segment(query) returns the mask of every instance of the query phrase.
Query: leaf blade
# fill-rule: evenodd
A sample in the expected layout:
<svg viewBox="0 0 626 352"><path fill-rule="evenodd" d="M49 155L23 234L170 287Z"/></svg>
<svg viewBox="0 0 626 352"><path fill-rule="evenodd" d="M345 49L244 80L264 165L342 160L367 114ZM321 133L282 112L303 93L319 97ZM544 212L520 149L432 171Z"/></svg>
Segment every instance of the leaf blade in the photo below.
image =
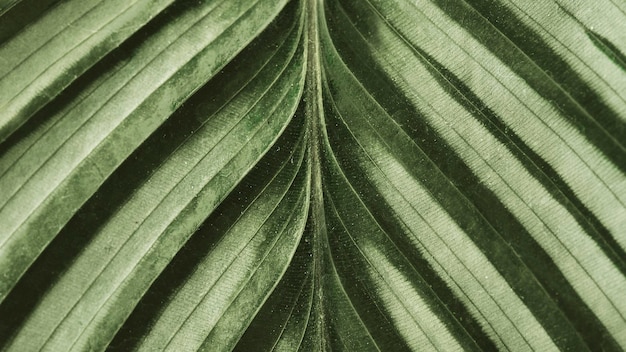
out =
<svg viewBox="0 0 626 352"><path fill-rule="evenodd" d="M183 20L178 23L183 27L173 30L174 38L184 33L188 37L178 41L159 57L147 61L154 66L147 69L140 67L138 73L130 75L131 83L124 85L124 91L141 92L145 86L156 87L140 95L117 92L114 100L108 101L105 107L96 112L97 118L91 118L70 144L63 142L63 152L55 159L46 160L43 172L36 173L37 179L30 178L25 181L30 185L22 190L24 180L18 178L18 192L0 209L0 220L6 225L0 234L2 239L2 267L7 268L0 292L0 298L4 298L8 290L78 207L84 203L111 172L195 90L218 70L269 22L265 13L279 10L284 3L270 3L258 2L247 8L239 8L226 4L215 13L213 5L196 9L191 13L202 20L189 21L194 27L190 31ZM219 36L219 31L207 36L202 34L214 19L210 16L224 16L224 20L215 24L225 35ZM260 23L240 21L241 16L262 19ZM23 245L28 236L22 234L30 232L37 233L36 238ZM243 43L231 43L228 39L236 35ZM117 78L125 81L130 76L126 72ZM164 45L161 38L154 41L157 47ZM142 54L133 58L142 63ZM214 60L216 55L223 55L221 60ZM37 164L28 165L38 170ZM147 52L153 49L147 44ZM117 120L109 119L117 115ZM181 51L186 54L178 56Z"/></svg>

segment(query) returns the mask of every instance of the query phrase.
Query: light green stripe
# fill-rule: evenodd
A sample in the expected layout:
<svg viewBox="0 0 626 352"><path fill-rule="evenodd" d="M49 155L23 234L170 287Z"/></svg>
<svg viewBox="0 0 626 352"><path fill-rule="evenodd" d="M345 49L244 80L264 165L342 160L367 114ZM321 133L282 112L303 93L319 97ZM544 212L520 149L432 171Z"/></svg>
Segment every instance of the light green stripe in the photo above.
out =
<svg viewBox="0 0 626 352"><path fill-rule="evenodd" d="M433 348L439 351L459 351L464 350L438 317L432 311L421 297L415 290L410 282L387 258L376 246L369 244L362 249L370 259L372 274L379 276L377 288L379 295L391 316L392 321L409 346L415 351L422 351ZM384 286L381 281L385 282Z"/></svg>
<svg viewBox="0 0 626 352"><path fill-rule="evenodd" d="M419 9L427 16L421 21L416 21L418 28L409 39L412 43L420 43L421 48L430 53L465 83L529 146L554 167L562 178L609 230L622 248L626 251L626 176L596 148L563 116L498 59L461 27L438 8L425 2ZM384 64L394 68L385 70L420 110L435 111L443 116L454 116L464 111L455 104L449 104L452 100L443 90L424 84L424 78L431 75L422 65L407 59L416 54L394 37L388 30L381 28L378 34L377 48L374 55ZM451 128L457 123L450 119L446 128L441 128L441 133L452 133ZM463 134L473 134L472 129L458 125ZM406 12L412 9L409 5L399 8ZM438 18L437 23L431 22L431 18ZM498 153L493 148L487 153Z"/></svg>
<svg viewBox="0 0 626 352"><path fill-rule="evenodd" d="M496 269L480 250L421 184L413 178L405 168L379 140L369 137L358 130L369 127L346 121L354 136L364 152L362 159L356 160L361 166L380 194L398 216L407 232L411 234L411 240L453 291L467 307L470 312L496 344L502 348L535 349L539 350L556 349L550 337ZM382 113L382 110L373 113Z"/></svg>
<svg viewBox="0 0 626 352"><path fill-rule="evenodd" d="M566 13L560 9L556 2L552 1L531 2L516 0L511 0L502 3L508 8L515 13L520 20L535 30L537 34L585 80L599 93L603 100L617 112L622 121L626 121L626 80L622 79L618 68L611 64L610 60L599 50L595 46L587 36L583 27ZM601 22L617 22L626 20L622 13L614 10L607 18L603 18Z"/></svg>
<svg viewBox="0 0 626 352"><path fill-rule="evenodd" d="M45 13L41 18L25 27L14 37L0 46L0 56L4 65L0 65L0 77L4 77L25 59L44 46L48 42L52 40L63 31L71 31L71 25L87 12L91 10L103 1L100 0L86 0L82 1L70 1L62 2ZM54 48L60 52L63 48ZM47 29L43 32L41 28Z"/></svg>

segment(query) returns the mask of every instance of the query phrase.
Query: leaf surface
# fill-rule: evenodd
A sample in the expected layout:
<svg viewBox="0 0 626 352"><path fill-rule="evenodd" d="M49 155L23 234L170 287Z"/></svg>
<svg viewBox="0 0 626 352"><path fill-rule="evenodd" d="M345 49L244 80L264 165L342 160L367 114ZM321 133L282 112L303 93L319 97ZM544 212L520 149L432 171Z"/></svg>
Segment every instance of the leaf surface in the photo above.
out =
<svg viewBox="0 0 626 352"><path fill-rule="evenodd" d="M0 225L0 346L7 351L42 350L301 351L626 350L626 46L626 6L616 1L428 0L142 1L119 3L92 1L46 1L27 11L28 0L0 5L0 89ZM22 22L7 18L23 13Z"/></svg>
<svg viewBox="0 0 626 352"><path fill-rule="evenodd" d="M76 211L97 189L119 164L167 118L189 96L218 71L269 22L267 14L280 9L279 4L258 2L246 6L214 1L199 7L171 9L180 13L176 18L163 18L166 22L155 34L140 45L127 61L113 67L96 80L96 88L51 117L33 133L37 135L20 142L28 143L9 150L3 156L2 194L0 216L3 227L0 236L0 265L7 268L0 290L1 301L23 272Z"/></svg>

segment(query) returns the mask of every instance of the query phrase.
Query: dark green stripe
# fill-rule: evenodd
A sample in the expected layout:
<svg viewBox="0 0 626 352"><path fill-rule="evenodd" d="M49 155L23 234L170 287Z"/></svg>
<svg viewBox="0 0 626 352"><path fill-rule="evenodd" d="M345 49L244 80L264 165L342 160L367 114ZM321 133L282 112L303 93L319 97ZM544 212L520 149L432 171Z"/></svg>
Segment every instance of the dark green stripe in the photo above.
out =
<svg viewBox="0 0 626 352"><path fill-rule="evenodd" d="M344 228L344 224L348 219L341 221L339 216L345 216L349 214L338 214L335 209L335 202L348 207L352 206L352 215L362 215L363 211L352 203L346 203L347 196L340 200L332 200L338 194L330 195L337 191L345 193L346 188L342 185L336 188L328 184L329 179L324 178L325 183L328 187L328 193L325 192L325 211L327 223L329 227L329 243L334 264L343 287L360 317L381 350L386 351L410 351L409 347L388 315L378 293L374 287L374 282L371 278L368 269L370 265L360 253L358 247L351 241L349 232L364 230L363 222L368 222L368 219L360 219L361 223L351 229ZM367 232L367 236L373 237L374 232ZM422 280L410 282L425 284ZM380 249L384 251L384 245L380 244Z"/></svg>
<svg viewBox="0 0 626 352"><path fill-rule="evenodd" d="M309 211L306 227L301 240L311 242L312 248L311 255L308 259L312 263L313 285L313 300L304 336L297 351L307 352L312 351L333 351L330 347L332 343L328 329L327 320L332 318L333 312L327 311L324 293L323 289L324 271L327 266L326 263L321 263L316 259L326 260L328 252L327 244L324 239L315 237L321 235L320 230L325 231L325 229L321 229L315 228L315 224L320 222L312 219L313 213ZM319 249L324 252L319 255L314 252Z"/></svg>
<svg viewBox="0 0 626 352"><path fill-rule="evenodd" d="M375 96L377 100L397 121L418 146L431 158L446 176L480 212L480 213L514 249L539 280L552 298L591 347L603 344L617 346L606 329L584 303L543 249L537 244L518 221L501 203L497 196L487 188L481 182L443 140L428 126L403 95L385 75L380 73L363 42L358 40L358 34L336 35L335 43L347 63L367 89ZM612 249L619 248L608 235L608 242L598 237L595 229L599 222L591 220L592 225L583 220L581 224L585 229L592 233L601 246L613 260L623 268L623 262ZM561 184L564 183L553 174L549 177L542 174L550 167L538 157L533 160L537 165L529 171L539 176L540 180L549 191L559 193L554 185L550 186L555 178ZM489 122L492 133L500 138L510 137L513 143L525 147L511 132L497 125L497 116L491 115L495 122ZM576 205L579 201L570 190L570 197L574 200L573 204L565 200L562 195L555 198L568 206L580 222L590 214L583 206L584 212L576 214ZM480 102L477 97L473 96L462 100L475 103ZM471 111L479 110L485 112L484 105L476 105ZM518 157L526 153L522 149L513 153ZM533 164L527 159L521 158L527 167ZM361 23L365 23L366 15L360 15ZM343 24L347 21L343 18L336 21ZM478 116L487 118L489 115Z"/></svg>
<svg viewBox="0 0 626 352"><path fill-rule="evenodd" d="M330 264L325 266L324 277L325 311L327 315L327 328L330 339L331 351L380 351L380 348L358 314L354 307L343 286L337 273L334 261L331 255L330 250L326 250L325 261Z"/></svg>
<svg viewBox="0 0 626 352"><path fill-rule="evenodd" d="M18 2L5 12L0 15L0 45L21 31L25 26L25 24L33 22L39 19L39 17L51 8L55 6L60 0L18 0Z"/></svg>
<svg viewBox="0 0 626 352"><path fill-rule="evenodd" d="M624 144L626 140L626 124L617 112L604 103L604 99L560 56L551 49L534 30L526 25L512 12L499 2L491 0L434 0L433 2L495 55L548 101L564 113L574 127L609 158L617 167L626 173L626 150ZM575 102L581 105L591 117L574 104ZM560 88L569 94L575 101L569 98Z"/></svg>
<svg viewBox="0 0 626 352"><path fill-rule="evenodd" d="M188 103L184 105L168 119L135 151L121 165L75 215L25 273L0 306L0 348L6 344L11 336L17 332L31 312L35 309L37 303L56 282L62 273L68 269L76 257L97 232L115 212L142 183L146 181L158 165L162 164L215 110L205 96L212 96L218 101L225 101L237 92L241 84L250 78L247 73L256 71L265 61L270 59L269 50L264 57L243 55L234 61L189 99ZM69 94L63 93L55 99L52 106L40 111L35 120L30 119L24 127L14 134L20 138L26 135L47 117L61 109L79 95L80 91L93 79L106 70L112 69L134 53L134 48L169 22L183 15L191 4L177 3L154 19L120 47L111 53L84 76L80 77L69 89ZM264 35L280 43L286 39L288 31L283 34L278 26L274 31ZM254 42L248 50L255 52L258 48L259 42ZM214 85L222 88L218 96L214 92ZM11 136L6 142L19 142ZM283 19L282 27L290 24ZM138 326L143 326L144 321L140 321Z"/></svg>
<svg viewBox="0 0 626 352"><path fill-rule="evenodd" d="M594 44L599 49L611 60L624 71L626 71L626 57L612 42L589 29L586 29L586 34ZM626 133L625 130L621 132Z"/></svg>
<svg viewBox="0 0 626 352"><path fill-rule="evenodd" d="M137 305L110 345L111 348L122 350L132 350L143 336L149 333L151 327L174 294L184 285L198 266L249 206L270 182L289 182L297 171L298 175L289 193L293 193L291 202L295 203L299 191L304 186L306 168L300 166L304 156L303 134L303 122L299 118L291 123L276 145L254 168L206 220L196 232L176 255L142 298ZM285 196L284 202L288 202L289 196Z"/></svg>
<svg viewBox="0 0 626 352"><path fill-rule="evenodd" d="M483 342L476 338L476 333L482 334L482 330L463 304L456 298L443 281L415 247L403 229L393 220L394 214L385 214L377 207L387 205L373 186L355 177L350 178L356 182L351 185L360 190L370 189L370 192L361 192L357 195L351 191L349 181L343 175L362 174L361 170L348 162L344 162L344 168L340 169L327 150L324 160L325 166L324 183L327 187L326 191L327 211L329 222L331 247L338 272L347 291L356 296L352 301L358 303L361 299L369 302L376 301L377 293L372 289L373 283L365 279L371 275L365 270L356 273L353 268L364 268L371 266L360 258L355 245L346 232L370 242L376 242L376 246L394 266L400 272L408 278L414 288L462 346L469 350L481 350L495 347L485 335ZM383 312L383 318L370 317L369 329L374 335L383 323L389 324ZM330 125L329 134L335 135L341 122L329 117L335 114L328 108L326 112ZM389 346L390 341L381 340L377 337L376 341L383 350L395 350L393 346ZM348 135L340 134L343 150L344 143L353 144ZM365 321L368 317L367 306L363 305L359 310ZM366 203L367 209L363 208L361 201L372 200ZM373 218L367 211L373 212ZM360 295L353 290L360 290ZM343 225L348 226L342 231Z"/></svg>
<svg viewBox="0 0 626 352"><path fill-rule="evenodd" d="M78 99L88 86L98 79L109 76L133 57L140 46L147 39L154 35L166 26L182 16L194 6L189 0L181 2L175 2L137 31L119 46L97 62L84 73L72 82L43 108L39 110L18 129L0 143L0 157L38 128L53 116Z"/></svg>
<svg viewBox="0 0 626 352"><path fill-rule="evenodd" d="M417 58L422 61L442 87L461 105L469 111L501 142L508 146L509 150L543 186L553 197L563 205L582 227L593 239L622 273L626 273L626 254L608 231L583 203L579 200L571 189L560 177L552 167L521 140L513 131L509 130L499 117L484 104L463 82L432 57L418 47L412 47L419 54ZM486 190L480 190L472 198L474 203L479 203L485 200ZM481 212L487 216L494 213L486 203ZM449 167L450 162L441 162L441 168ZM466 185L459 181L459 189L465 189ZM454 177L454 169L447 173L450 178ZM399 123L409 126L408 120L404 119ZM424 148L425 149L437 148L434 144ZM543 273L541 265L535 272ZM419 130L414 128L407 131L409 132ZM509 231L500 231L500 233L508 233ZM497 218L492 221L502 221ZM400 94L398 91L391 94ZM581 329L586 331L586 326ZM543 282L551 282L550 279Z"/></svg>
<svg viewBox="0 0 626 352"><path fill-rule="evenodd" d="M139 302L130 316L110 344L110 348L117 350L130 350L147 334L164 307L164 303L184 284L200 262L219 240L227 229L236 222L240 215L274 177L282 178L294 173L304 156L304 120L300 118L291 121L275 145L246 176L181 249ZM160 129L155 132L148 145L160 146L170 138L181 139L191 133L186 131L184 136L176 136L187 126L197 126L202 122L198 120L198 111L212 113L221 107L221 102L229 100L222 97L237 94L239 89L250 77L248 72L256 72L255 67L259 68L266 63L270 66L287 63L275 61L289 59L290 46L299 33L297 25L298 16L294 16L293 7L288 6L275 23L271 26L218 75L199 91ZM299 176L300 180L299 189L304 186L304 167L300 167ZM170 153L156 153L151 149L141 155L166 155ZM220 87L220 93L213 92L214 87ZM260 51L264 54L251 55ZM128 160L138 159L142 160L142 156ZM119 180L112 185L120 185ZM282 55L273 53L282 51ZM215 99L206 99L207 95ZM285 165L284 170L279 167ZM273 50L263 49L269 47Z"/></svg>
<svg viewBox="0 0 626 352"><path fill-rule="evenodd" d="M402 253L393 253L393 245L378 230L375 222L359 204L359 200L355 197L345 179L340 176L342 172L326 154L323 160L325 166L323 170L325 215L327 224L329 246L333 263L342 285L359 316L382 351L406 351L411 349L406 344L388 315L373 282L378 278L372 278L368 269L372 267L363 256L351 236L366 237L369 241L376 242L377 248L386 253L386 257L401 271L407 272L412 269L396 266ZM428 284L418 276L412 275L411 282L417 285L416 289L422 293L428 290Z"/></svg>
<svg viewBox="0 0 626 352"><path fill-rule="evenodd" d="M626 253L619 245L615 239L594 214L590 211L552 167L549 163L536 153L514 132L507 128L500 117L496 114L458 78L433 58L416 46L414 50L420 54L419 58L446 92L458 103L471 113L478 120L483 124L496 139L507 146L508 150L523 164L526 169L560 204L564 206L582 228L588 233L622 273L626 274Z"/></svg>
<svg viewBox="0 0 626 352"><path fill-rule="evenodd" d="M561 337L563 341L555 341L559 346L584 350L577 335L556 305L539 284L532 273L510 247L472 205L436 168L420 150L408 144L394 144L387 136L386 141L395 150L403 150L404 154L399 160L412 175L423 184L463 231L472 239L493 265L502 275L520 298L539 320L550 335ZM357 190L371 189L371 192L364 192L363 197L368 208L376 209L373 215L379 223L398 221L395 212L383 209L391 206L382 199L367 200L376 189L369 181L366 171L358 166L363 161L363 151L351 140L351 136L344 130L340 121L332 121L331 143L335 144L341 142L341 148L336 148L335 152L346 175ZM372 107L366 106L361 109L357 108L366 104L362 101L354 103L353 110L345 110L342 115L361 116L365 119L372 120L373 116L368 116L366 111L372 111ZM393 129L392 122L386 124L378 124L368 129L388 132L390 136L394 134L399 136ZM401 226L398 222L395 226L395 233L402 233ZM373 135L363 139L377 138ZM362 160L355 164L354 160Z"/></svg>
<svg viewBox="0 0 626 352"><path fill-rule="evenodd" d="M394 244L407 259L415 270L423 279L416 282L423 282L434 291L427 300L434 309L440 314L448 310L454 314L443 319L452 330L457 332L456 336L462 336L459 330L466 331L481 349L494 350L495 346L483 331L478 323L459 299L454 294L427 261L406 236L403 229L397 222L394 214L385 209L389 206L381 197L360 169L357 169L353 162L359 157L358 152L354 154L347 151L358 148L339 120L334 117L334 112L327 107L331 103L326 103L327 108L326 112L328 132L333 144L341 140L341 147L336 148L335 153L340 161L344 161L341 166L342 171L350 178L350 182L357 190L371 190L367 192L359 192L359 196L374 215L376 221L389 235ZM331 178L334 170L326 170L325 186L338 182ZM332 190L327 191L335 198L343 191L341 186L333 186ZM359 200L352 200L343 203L353 204ZM325 159L324 161L328 166L331 161ZM457 323L461 328L453 328ZM345 190L347 185L342 185ZM340 248L331 246L331 248Z"/></svg>
<svg viewBox="0 0 626 352"><path fill-rule="evenodd" d="M235 347L233 351L270 351L275 344L280 340L282 331L291 319L302 320L307 319L309 314L308 303L313 299L312 262L310 258L312 251L311 241L303 237L287 270L280 282L249 326Z"/></svg>
<svg viewBox="0 0 626 352"><path fill-rule="evenodd" d="M624 71L626 71L626 56L612 43L607 39L592 30L584 25L576 16L567 9L560 4L557 3L557 6L573 20L577 22L580 26L584 28L586 33L588 37L599 50L603 52L606 56ZM626 131L622 131L624 134Z"/></svg>

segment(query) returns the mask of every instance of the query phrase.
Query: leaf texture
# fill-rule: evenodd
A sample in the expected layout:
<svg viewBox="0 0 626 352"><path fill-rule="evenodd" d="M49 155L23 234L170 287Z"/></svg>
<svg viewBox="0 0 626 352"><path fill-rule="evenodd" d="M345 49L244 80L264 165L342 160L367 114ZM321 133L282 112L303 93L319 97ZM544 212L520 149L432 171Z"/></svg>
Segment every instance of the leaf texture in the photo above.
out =
<svg viewBox="0 0 626 352"><path fill-rule="evenodd" d="M113 68L113 72L95 83L99 87L75 105L71 103L69 109L60 111L40 127L41 134L24 142L30 144L7 151L7 160L3 159L3 195L0 217L3 227L0 237L0 265L7 267L0 291L0 300L4 297L18 278L71 216L95 191L112 171L190 95L215 73L255 35L260 31L269 13L278 9L279 4L253 3L247 6L214 1L199 7L181 9L183 13L171 20L143 43L126 63Z"/></svg>
<svg viewBox="0 0 626 352"><path fill-rule="evenodd" d="M479 351L620 351L626 349L626 39L626 5L616 1L431 0L153 1L116 2L48 0L30 8L30 0L0 3L0 222L0 349L10 351L50 350L236 351ZM22 22L8 19L22 13Z"/></svg>

